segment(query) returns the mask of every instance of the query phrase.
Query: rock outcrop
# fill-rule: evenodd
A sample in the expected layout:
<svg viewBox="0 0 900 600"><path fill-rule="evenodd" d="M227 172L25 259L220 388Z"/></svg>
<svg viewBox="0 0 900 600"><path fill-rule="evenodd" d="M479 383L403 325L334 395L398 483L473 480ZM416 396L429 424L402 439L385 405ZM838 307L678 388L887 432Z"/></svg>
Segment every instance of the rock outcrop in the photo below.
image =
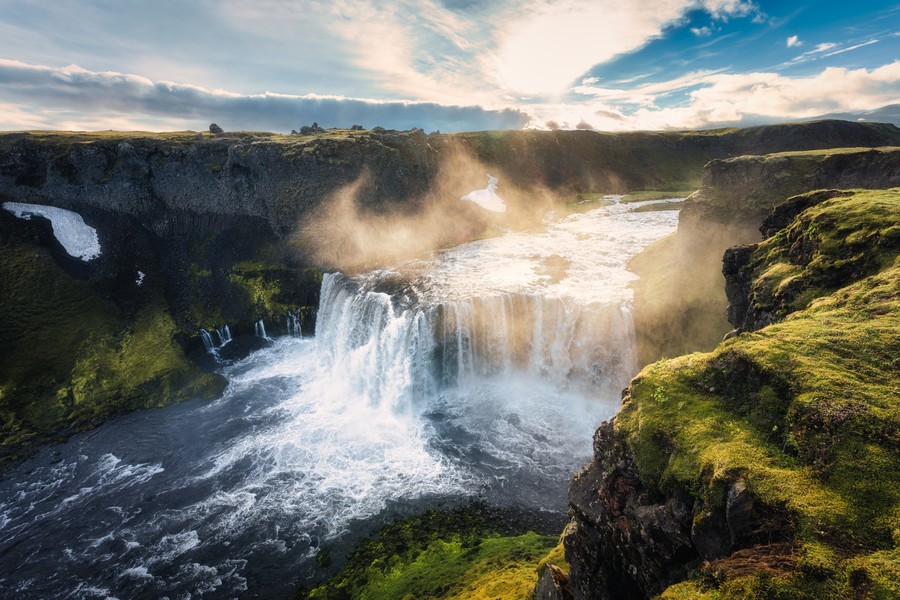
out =
<svg viewBox="0 0 900 600"><path fill-rule="evenodd" d="M642 279L635 284L635 314L640 362L645 365L664 356L670 357L699 350L710 351L731 328L726 319L725 279L720 271L722 255L730 246L753 244L761 240L759 225L773 209L787 198L807 191L826 188L846 190L858 187L884 189L900 186L900 147L867 150L858 149L784 153L765 156L749 156L711 161L704 170L702 188L683 203L676 234L655 244L633 260L631 267ZM767 232L776 228L805 207L799 202L771 217L774 221L763 227ZM728 257L725 269L734 269L733 259Z"/></svg>

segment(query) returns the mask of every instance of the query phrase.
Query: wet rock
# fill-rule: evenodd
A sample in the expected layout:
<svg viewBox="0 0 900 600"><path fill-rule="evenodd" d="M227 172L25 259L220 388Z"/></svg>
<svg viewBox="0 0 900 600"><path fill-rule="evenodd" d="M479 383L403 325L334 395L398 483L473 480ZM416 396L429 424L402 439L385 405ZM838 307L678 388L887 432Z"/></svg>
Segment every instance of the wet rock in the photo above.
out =
<svg viewBox="0 0 900 600"><path fill-rule="evenodd" d="M741 245L727 249L724 254L722 271L725 277L726 284L725 289L728 300L727 315L729 321L738 331L743 328L750 306L750 291L752 284L752 273L749 268L749 263L756 246Z"/></svg>

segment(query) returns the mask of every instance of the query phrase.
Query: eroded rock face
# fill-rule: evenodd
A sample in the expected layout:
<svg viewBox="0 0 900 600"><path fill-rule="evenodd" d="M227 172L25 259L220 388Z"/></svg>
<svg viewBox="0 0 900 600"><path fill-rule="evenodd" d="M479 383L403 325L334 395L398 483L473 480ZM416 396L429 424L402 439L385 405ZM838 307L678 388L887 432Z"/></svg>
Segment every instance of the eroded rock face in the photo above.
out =
<svg viewBox="0 0 900 600"><path fill-rule="evenodd" d="M632 456L610 421L598 429L594 439L595 454L593 462L573 479L570 485L569 502L573 517L563 539L570 568L570 580L576 599L598 599L643 598L658 593L679 579L680 570L698 555L691 542L691 530L693 503L689 498L667 498L645 486L641 480Z"/></svg>
<svg viewBox="0 0 900 600"><path fill-rule="evenodd" d="M721 274L723 253L733 246L755 244L786 226L803 210L855 188L884 189L900 186L900 149L881 149L746 156L711 161L704 167L702 188L684 201L675 236L647 249L632 261L632 268L642 279L635 283L635 324L641 364L648 364L662 357L713 349L729 330L729 320L735 330L754 330L774 322L777 310L762 306L753 315L748 312L754 307L740 299L746 297L748 283L740 278L747 250L738 250L725 256L726 281ZM807 239L800 239L794 252L809 254L813 249ZM724 318L729 301L732 305L728 321ZM806 191L836 187L811 195ZM800 193L804 195L784 204L785 200Z"/></svg>
<svg viewBox="0 0 900 600"><path fill-rule="evenodd" d="M627 442L617 430L613 421L602 424L594 436L594 460L571 480L569 493L570 521L563 535L566 558L570 565L569 582L576 600L611 600L649 598L688 576L688 572L706 561L711 563L742 550L781 541L790 534L790 526L773 511L758 502L740 477L711 484L715 489L699 496L682 491L662 493L643 481Z"/></svg>
<svg viewBox="0 0 900 600"><path fill-rule="evenodd" d="M755 331L779 321L792 312L803 309L815 298L826 294L831 290L875 273L880 268L881 256L892 251L898 242L890 232L867 229L852 232L853 220L860 217L851 210L840 218L826 215L819 206L826 202L852 196L853 192L837 190L821 190L792 197L774 209L764 221L760 229L766 239L762 242L747 246L736 246L725 251L723 258L723 272L728 303L727 316L734 328L730 336L747 331Z"/></svg>

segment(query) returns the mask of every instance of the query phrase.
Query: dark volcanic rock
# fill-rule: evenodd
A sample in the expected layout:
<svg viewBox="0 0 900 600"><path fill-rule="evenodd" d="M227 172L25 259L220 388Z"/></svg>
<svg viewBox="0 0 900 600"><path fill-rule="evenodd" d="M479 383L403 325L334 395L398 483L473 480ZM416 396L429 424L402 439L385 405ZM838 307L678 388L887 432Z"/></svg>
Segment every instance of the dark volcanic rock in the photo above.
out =
<svg viewBox="0 0 900 600"><path fill-rule="evenodd" d="M750 278L752 274L748 268L749 263L756 246L739 245L726 250L723 257L723 266L722 270L726 283L726 295L729 301L727 308L727 318L732 325L738 329L743 328L750 305L749 295L752 282Z"/></svg>
<svg viewBox="0 0 900 600"><path fill-rule="evenodd" d="M769 215L765 217L760 228L763 238L770 238L780 230L785 228L801 213L806 209L833 198L850 196L853 192L827 189L793 197L776 206Z"/></svg>
<svg viewBox="0 0 900 600"><path fill-rule="evenodd" d="M593 462L583 471L575 476L570 485L569 499L572 519L564 537L566 556L570 566L570 580L576 599L600 599L643 598L660 592L682 576L682 568L699 555L691 543L691 532L693 501L689 498L667 498L644 485L624 440L619 437L612 422L602 424L595 435L595 454Z"/></svg>
<svg viewBox="0 0 900 600"><path fill-rule="evenodd" d="M571 520L563 536L566 558L570 566L569 581L575 599L600 600L642 599L657 595L672 584L682 580L703 561L714 561L740 550L781 541L790 537L791 529L783 515L759 503L739 477L725 482L722 494L712 493L705 497L681 491L662 493L641 478L628 445L612 422L603 423L595 435L595 453L593 462L571 480L569 495Z"/></svg>

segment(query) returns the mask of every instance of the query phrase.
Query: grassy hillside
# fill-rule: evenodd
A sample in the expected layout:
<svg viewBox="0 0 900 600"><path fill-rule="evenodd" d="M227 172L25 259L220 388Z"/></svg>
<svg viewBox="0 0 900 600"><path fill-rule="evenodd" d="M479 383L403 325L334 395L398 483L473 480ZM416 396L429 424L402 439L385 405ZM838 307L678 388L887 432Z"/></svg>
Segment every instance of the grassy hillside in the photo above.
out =
<svg viewBox="0 0 900 600"><path fill-rule="evenodd" d="M614 426L632 451L642 482L666 496L685 494L705 503L705 514L723 512L729 485L741 480L753 497L758 513L769 515L746 540L720 559L693 563L691 580L667 589L663 598L897 598L900 590L900 332L900 190L864 191L829 200L802 213L789 227L756 247L751 263L756 297L771 297L800 279L806 282L779 313L785 321L722 343L713 353L690 355L650 365L636 378ZM820 277L824 273L836 274L863 255L869 267L854 277Z"/></svg>

